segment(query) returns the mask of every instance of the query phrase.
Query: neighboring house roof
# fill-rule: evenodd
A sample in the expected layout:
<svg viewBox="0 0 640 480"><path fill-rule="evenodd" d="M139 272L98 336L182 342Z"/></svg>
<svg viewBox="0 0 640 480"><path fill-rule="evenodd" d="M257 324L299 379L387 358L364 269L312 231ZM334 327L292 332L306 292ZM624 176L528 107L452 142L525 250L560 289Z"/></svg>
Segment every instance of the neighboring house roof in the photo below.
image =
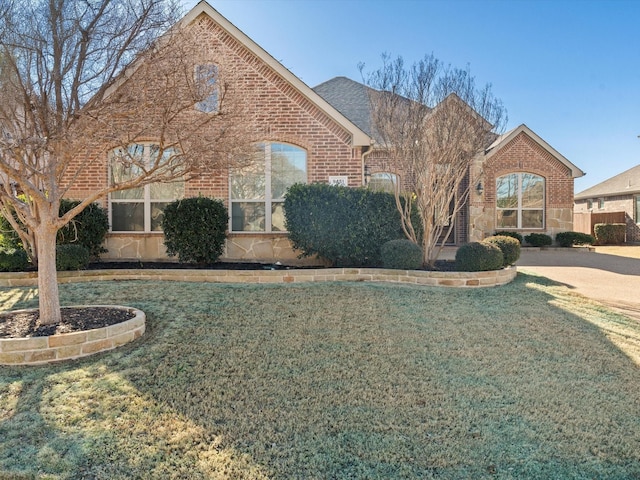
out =
<svg viewBox="0 0 640 480"><path fill-rule="evenodd" d="M640 194L640 165L637 166L610 178L575 195L575 200L579 200L591 198L613 196Z"/></svg>
<svg viewBox="0 0 640 480"><path fill-rule="evenodd" d="M556 150L524 124L523 124L499 136L485 151L485 158L489 158L499 151L502 147L512 140L521 133L524 133L537 143L550 154L563 164L570 169L573 178L584 176L585 173Z"/></svg>

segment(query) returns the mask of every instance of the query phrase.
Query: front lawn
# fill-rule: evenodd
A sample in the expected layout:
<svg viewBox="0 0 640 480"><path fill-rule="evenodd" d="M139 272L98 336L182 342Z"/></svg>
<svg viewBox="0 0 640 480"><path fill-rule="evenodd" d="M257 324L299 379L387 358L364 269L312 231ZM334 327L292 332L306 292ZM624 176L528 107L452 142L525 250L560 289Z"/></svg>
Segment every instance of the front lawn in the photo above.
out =
<svg viewBox="0 0 640 480"><path fill-rule="evenodd" d="M102 479L227 478L319 479L462 478L539 479L640 478L640 325L590 302L541 277L520 274L511 285L486 289L452 289L364 283L249 285L120 281L60 285L63 304L118 304L142 308L147 314L147 332L142 340L94 358L48 367L0 367L0 478ZM4 288L0 290L0 310L37 306L33 288Z"/></svg>

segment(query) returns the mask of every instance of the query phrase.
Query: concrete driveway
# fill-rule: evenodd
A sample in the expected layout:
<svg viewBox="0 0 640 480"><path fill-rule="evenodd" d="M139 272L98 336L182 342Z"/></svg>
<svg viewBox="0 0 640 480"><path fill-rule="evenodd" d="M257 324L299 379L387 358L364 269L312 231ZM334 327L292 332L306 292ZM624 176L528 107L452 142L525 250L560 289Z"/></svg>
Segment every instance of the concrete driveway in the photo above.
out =
<svg viewBox="0 0 640 480"><path fill-rule="evenodd" d="M531 250L523 248L521 256L517 263L518 271L537 274L564 284L579 293L640 321L640 246L623 247L596 247L595 252L584 249L565 249Z"/></svg>

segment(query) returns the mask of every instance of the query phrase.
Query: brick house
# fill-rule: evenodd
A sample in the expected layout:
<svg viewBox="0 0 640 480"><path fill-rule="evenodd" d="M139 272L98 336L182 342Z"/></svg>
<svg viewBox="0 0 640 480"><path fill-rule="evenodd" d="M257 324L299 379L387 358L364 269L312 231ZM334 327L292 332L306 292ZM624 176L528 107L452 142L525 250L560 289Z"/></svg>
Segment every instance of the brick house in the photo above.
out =
<svg viewBox="0 0 640 480"><path fill-rule="evenodd" d="M575 195L574 204L574 219L577 231L593 234L593 226L597 223L626 223L626 242L631 243L640 242L640 164L626 171L612 177Z"/></svg>
<svg viewBox="0 0 640 480"><path fill-rule="evenodd" d="M104 200L103 206L108 209L111 228L106 241L106 259L166 259L159 220L163 205L178 198L202 195L223 199L230 210L229 233L223 260L296 261L297 253L292 251L284 227L282 203L286 188L294 182L318 182L342 184L353 187L386 182L390 173L384 169L383 153L375 148L367 114L368 103L361 84L339 77L312 89L304 83L203 0L181 20L179 25L199 29L198 39L204 52L211 52L211 62L216 62L216 52L224 50L223 57L232 61L237 74L244 79L243 87L255 108L255 120L263 138L259 140L261 159L257 167L265 185L258 191L252 183L253 176L221 171L217 174L185 182L180 188L168 191L159 199L150 194L154 186L147 186L141 198L130 198L125 194L117 193ZM483 238L500 229L553 234L572 229L573 201L573 179L584 174L526 126L522 125L496 139L478 158L472 167L482 174L480 182L474 186L469 205L456 220L455 233L449 243L456 245ZM67 197L79 196L89 188L106 185L109 180L109 165L105 154L104 166L77 180ZM148 143L135 146L145 152L152 147L153 138Z"/></svg>

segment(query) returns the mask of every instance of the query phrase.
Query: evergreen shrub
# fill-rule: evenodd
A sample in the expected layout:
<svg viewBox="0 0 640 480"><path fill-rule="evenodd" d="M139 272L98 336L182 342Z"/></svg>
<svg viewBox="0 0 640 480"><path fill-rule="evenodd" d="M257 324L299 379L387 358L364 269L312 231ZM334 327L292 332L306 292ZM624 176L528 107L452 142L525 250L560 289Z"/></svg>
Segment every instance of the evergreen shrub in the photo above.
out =
<svg viewBox="0 0 640 480"><path fill-rule="evenodd" d="M594 225L594 230L596 242L601 245L612 244L622 244L625 242L626 232L626 224L622 223L600 223Z"/></svg>
<svg viewBox="0 0 640 480"><path fill-rule="evenodd" d="M553 242L552 238L548 235L540 233L532 233L525 236L524 239L527 244L534 247L539 247L550 246Z"/></svg>
<svg viewBox="0 0 640 480"><path fill-rule="evenodd" d="M397 239L389 241L382 245L381 250L381 259L383 267L392 269L413 270L419 269L422 265L423 261L423 252L420 246L407 239Z"/></svg>
<svg viewBox="0 0 640 480"><path fill-rule="evenodd" d="M514 238L518 240L521 245L523 242L523 237L520 233L511 231L496 231L493 236L506 236Z"/></svg>
<svg viewBox="0 0 640 480"><path fill-rule="evenodd" d="M165 207L162 227L164 232L166 249L169 256L177 256L180 262L203 264L215 263L222 254L226 237L226 231L228 224L228 211L223 202L219 200L200 196L174 201Z"/></svg>
<svg viewBox="0 0 640 480"><path fill-rule="evenodd" d="M89 263L90 257L89 251L85 246L75 243L69 243L56 245L56 269L60 271L81 270L86 268Z"/></svg>
<svg viewBox="0 0 640 480"><path fill-rule="evenodd" d="M504 263L504 257L502 252L498 246L494 244L486 242L470 242L458 248L455 258L456 270L469 272L480 271L498 270L502 268Z"/></svg>
<svg viewBox="0 0 640 480"><path fill-rule="evenodd" d="M301 257L317 255L331 261L334 265L347 266L376 266L381 264L381 247L388 241L404 237L393 194L372 191L365 188L353 188L316 183L314 184L295 184L288 189L284 204L286 229L293 247L301 252Z"/></svg>
<svg viewBox="0 0 640 480"><path fill-rule="evenodd" d="M595 238L591 235L579 232L568 231L566 232L561 232L556 235L555 239L559 246L564 247L571 247L575 245L584 245L588 244L591 245L595 243Z"/></svg>
<svg viewBox="0 0 640 480"><path fill-rule="evenodd" d="M499 247L503 254L504 260L503 266L507 266L512 265L519 259L521 251L521 244L517 239L509 236L499 235L485 238L483 241L493 244Z"/></svg>
<svg viewBox="0 0 640 480"><path fill-rule="evenodd" d="M98 258L100 254L107 251L103 246L104 241L109 229L108 214L106 210L96 203L93 203L89 205L66 225L58 231L56 242L58 245L69 244L75 244L83 246L88 250L91 257ZM59 211L60 216L65 214L81 202L74 200L62 199Z"/></svg>
<svg viewBox="0 0 640 480"><path fill-rule="evenodd" d="M0 249L0 271L6 272L25 271L30 264L27 254L23 248L19 248L17 249L8 249L10 250Z"/></svg>

